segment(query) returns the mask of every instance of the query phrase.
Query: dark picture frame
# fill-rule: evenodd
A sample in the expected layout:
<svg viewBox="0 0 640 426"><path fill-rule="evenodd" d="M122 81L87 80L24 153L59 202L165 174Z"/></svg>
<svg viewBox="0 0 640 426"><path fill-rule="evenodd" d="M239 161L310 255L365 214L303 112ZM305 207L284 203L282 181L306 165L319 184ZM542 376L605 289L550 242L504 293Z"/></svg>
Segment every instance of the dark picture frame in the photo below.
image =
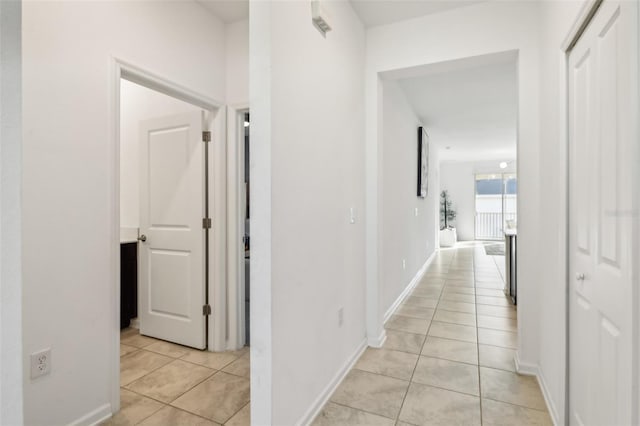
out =
<svg viewBox="0 0 640 426"><path fill-rule="evenodd" d="M418 129L418 148L417 181L417 196L421 198L426 198L428 193L428 182L429 160L429 137L424 127L420 126Z"/></svg>

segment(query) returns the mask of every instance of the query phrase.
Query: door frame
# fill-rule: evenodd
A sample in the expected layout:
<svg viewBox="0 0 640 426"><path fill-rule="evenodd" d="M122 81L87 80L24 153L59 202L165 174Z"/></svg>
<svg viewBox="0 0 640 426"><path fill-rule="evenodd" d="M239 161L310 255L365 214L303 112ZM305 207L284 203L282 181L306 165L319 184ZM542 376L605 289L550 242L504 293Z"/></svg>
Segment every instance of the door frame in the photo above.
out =
<svg viewBox="0 0 640 426"><path fill-rule="evenodd" d="M227 242L228 254L228 314L227 318L228 324L227 350L237 350L245 346L245 330L249 325L245 323L245 280L244 247L242 239L245 232L244 201L246 196L243 182L245 153L244 142L244 114L249 112L249 104L240 104L227 107L227 192L228 238Z"/></svg>
<svg viewBox="0 0 640 426"><path fill-rule="evenodd" d="M570 365L570 288L571 284L570 221L571 217L570 202L570 168L569 107L570 103L569 94L569 57L575 45L597 12L604 0L586 0L561 45L561 51L563 55L561 84L563 116L560 123L564 141L561 163L565 166L564 175L565 228L566 233L559 238L564 238L565 255L566 261L565 280L565 364L564 423L569 425L570 415L570 380L571 376ZM632 348L632 401L636 401L632 406L632 423L637 425L640 420L640 279L640 268L636 263L632 263L632 326L631 330ZM632 222L632 258L640 254L640 224L638 220L640 212L640 187L634 191L633 209L628 213L635 216L636 220ZM636 13L634 25L636 48L635 76L640 69L640 7L636 3ZM636 94L633 102L640 121L640 77L634 89ZM640 182L640 172L637 167L632 167L633 181ZM636 143L634 155L636 163L640 162L640 150ZM640 133L637 120L635 134L637 139Z"/></svg>
<svg viewBox="0 0 640 426"><path fill-rule="evenodd" d="M212 227L213 235L220 236L211 240L208 260L210 265L209 288L210 302L213 312L209 318L210 324L208 334L209 350L222 350L225 337L225 290L224 285L226 269L225 261L226 243L225 179L226 175L226 144L215 141L225 141L226 121L223 103L177 83L148 70L116 57L111 57L109 63L110 70L109 135L109 219L108 223L109 241L110 273L111 291L109 305L112 328L107 342L111 355L111 389L110 396L112 414L120 410L120 236L120 80L124 79L204 109L209 112L212 135L212 144L209 150L209 163L212 167L212 171L209 175L209 188L213 195L210 199L210 210L213 221Z"/></svg>

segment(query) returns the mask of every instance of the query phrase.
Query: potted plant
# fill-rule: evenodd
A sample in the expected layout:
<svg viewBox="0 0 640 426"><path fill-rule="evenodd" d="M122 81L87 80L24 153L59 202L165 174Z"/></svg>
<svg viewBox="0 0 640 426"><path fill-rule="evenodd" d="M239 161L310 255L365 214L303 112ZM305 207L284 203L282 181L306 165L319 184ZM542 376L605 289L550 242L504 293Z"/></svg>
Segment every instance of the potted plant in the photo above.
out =
<svg viewBox="0 0 640 426"><path fill-rule="evenodd" d="M454 246L457 240L456 230L455 227L451 226L451 222L455 220L456 213L452 206L452 203L448 194L449 191L443 190L440 195L440 220L441 224L440 231L440 247L450 247Z"/></svg>

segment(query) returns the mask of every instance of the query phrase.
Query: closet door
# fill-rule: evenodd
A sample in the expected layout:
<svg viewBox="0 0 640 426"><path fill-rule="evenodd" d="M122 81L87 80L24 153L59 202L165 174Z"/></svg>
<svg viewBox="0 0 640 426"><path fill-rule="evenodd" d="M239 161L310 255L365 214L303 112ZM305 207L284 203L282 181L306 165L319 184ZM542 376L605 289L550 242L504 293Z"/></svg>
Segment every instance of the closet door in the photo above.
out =
<svg viewBox="0 0 640 426"><path fill-rule="evenodd" d="M570 196L570 289L569 294L570 316L570 384L570 423L580 425L619 425L632 423L632 272L634 184L632 177L635 165L636 119L637 75L631 75L637 61L636 29L637 25L637 2L605 0L602 4L569 56Z"/></svg>

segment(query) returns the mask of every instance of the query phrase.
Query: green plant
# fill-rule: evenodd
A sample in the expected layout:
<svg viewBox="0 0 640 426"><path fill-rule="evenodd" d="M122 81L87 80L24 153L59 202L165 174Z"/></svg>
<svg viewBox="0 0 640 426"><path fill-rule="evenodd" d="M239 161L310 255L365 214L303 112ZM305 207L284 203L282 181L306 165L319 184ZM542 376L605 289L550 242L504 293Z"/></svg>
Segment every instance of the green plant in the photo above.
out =
<svg viewBox="0 0 640 426"><path fill-rule="evenodd" d="M446 190L443 190L440 195L440 216L441 230L446 229L452 228L449 222L455 220L456 216L456 211L452 207L452 203Z"/></svg>

